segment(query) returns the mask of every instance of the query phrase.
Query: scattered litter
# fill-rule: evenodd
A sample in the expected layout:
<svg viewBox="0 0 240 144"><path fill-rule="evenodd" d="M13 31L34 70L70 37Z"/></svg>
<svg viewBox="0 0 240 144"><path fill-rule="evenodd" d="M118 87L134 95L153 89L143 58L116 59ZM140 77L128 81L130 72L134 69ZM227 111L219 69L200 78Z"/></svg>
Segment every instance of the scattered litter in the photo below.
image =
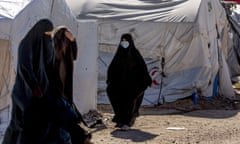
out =
<svg viewBox="0 0 240 144"><path fill-rule="evenodd" d="M235 83L234 85L233 83L233 88L238 89L240 89L240 83Z"/></svg>
<svg viewBox="0 0 240 144"><path fill-rule="evenodd" d="M88 127L92 128L99 124L100 124L104 123L102 121L102 116L98 111L94 110L90 110L88 113L83 115L83 118L86 123L87 123Z"/></svg>
<svg viewBox="0 0 240 144"><path fill-rule="evenodd" d="M168 127L165 129L170 130L185 130L187 128L183 127Z"/></svg>

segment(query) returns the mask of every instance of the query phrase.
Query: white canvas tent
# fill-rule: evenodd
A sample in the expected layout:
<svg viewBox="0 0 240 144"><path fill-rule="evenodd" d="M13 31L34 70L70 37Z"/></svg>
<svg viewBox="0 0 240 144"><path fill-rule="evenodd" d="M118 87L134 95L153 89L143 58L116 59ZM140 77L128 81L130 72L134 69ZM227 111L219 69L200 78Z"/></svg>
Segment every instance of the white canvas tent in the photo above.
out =
<svg viewBox="0 0 240 144"><path fill-rule="evenodd" d="M126 0L84 0L80 2L72 0L67 0L68 3L78 19L92 19L97 20L98 26L98 48L99 52L98 63L99 67L98 82L98 98L100 103L107 101L105 89L106 71L109 64L118 45L121 34L128 32L133 35L136 46L146 59L150 73L153 79L153 83L152 87L147 89L145 95L143 104L156 104L163 101L169 102L190 96L196 90L203 96L210 97L216 94L217 88L220 95L230 98L235 96L230 77L228 66L226 59L228 33L227 29L228 23L224 9L218 0ZM167 76L163 77L162 73ZM162 68L161 64L165 65Z"/></svg>
<svg viewBox="0 0 240 144"><path fill-rule="evenodd" d="M18 46L20 41L30 29L39 19L43 18L47 18L51 20L54 24L54 26L62 25L66 25L73 33L76 37L78 44L78 57L75 62L74 77L74 88L73 92L74 96L74 100L81 113L86 113L92 109L96 109L96 99L97 77L96 72L97 66L97 50L95 49L97 44L97 37L91 36L91 41L89 38L89 33L96 33L97 29L96 23L91 21L81 21L77 20L73 14L64 0L5 0L0 2L0 110L5 108L9 106L11 102L11 93L14 82L15 75L16 71L17 59L17 52ZM85 55L89 53L92 55L91 59ZM79 33L86 33L83 35L79 35Z"/></svg>

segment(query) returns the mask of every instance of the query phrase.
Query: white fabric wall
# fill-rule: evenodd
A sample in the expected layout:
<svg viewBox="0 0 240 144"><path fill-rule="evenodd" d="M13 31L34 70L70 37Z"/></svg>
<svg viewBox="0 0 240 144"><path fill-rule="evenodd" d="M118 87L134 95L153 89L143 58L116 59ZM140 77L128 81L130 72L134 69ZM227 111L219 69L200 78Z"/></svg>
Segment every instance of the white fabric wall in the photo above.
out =
<svg viewBox="0 0 240 144"><path fill-rule="evenodd" d="M78 21L79 23L77 40L79 49L77 59L74 66L74 77L73 84L74 88L73 90L74 100L81 113L87 113L89 110L96 109L97 87L97 76L98 72L97 67L97 62L98 52L97 47L98 43L97 32L97 22L95 21L88 20L84 21Z"/></svg>
<svg viewBox="0 0 240 144"><path fill-rule="evenodd" d="M0 39L3 39L8 40L10 36L10 32L11 28L12 20L7 18L2 18L4 19L0 19Z"/></svg>
<svg viewBox="0 0 240 144"><path fill-rule="evenodd" d="M74 14L72 12L67 6L65 0L53 0L53 4L51 12L52 13L50 18L54 24L54 26L65 25L67 26L72 33L76 36L77 36L78 28L78 23L76 19Z"/></svg>
<svg viewBox="0 0 240 144"><path fill-rule="evenodd" d="M228 22L226 18L226 14L224 9L218 1L207 0L203 0L202 2L197 21L197 28L199 33L202 40L203 47L201 47L205 50L205 54L209 57L205 59L208 60L208 70L210 73L207 88L202 89L202 91L203 95L208 96L212 96L213 93L213 89L214 79L217 74L219 74L219 82L220 89L225 89L220 91L221 92L220 94L224 96L229 98L233 98L235 94L234 95L234 91L232 87L230 76L228 70L227 64L225 62L225 57L221 55L223 55L223 53L227 51L227 45L222 44L227 38L225 33L224 32L227 28L227 26ZM207 46L209 43L209 47Z"/></svg>

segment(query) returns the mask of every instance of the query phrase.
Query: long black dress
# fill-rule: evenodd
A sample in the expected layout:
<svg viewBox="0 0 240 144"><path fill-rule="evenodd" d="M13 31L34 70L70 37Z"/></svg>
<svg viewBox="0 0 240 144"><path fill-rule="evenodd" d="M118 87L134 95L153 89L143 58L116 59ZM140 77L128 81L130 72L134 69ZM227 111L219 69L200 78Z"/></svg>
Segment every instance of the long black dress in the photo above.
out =
<svg viewBox="0 0 240 144"><path fill-rule="evenodd" d="M148 86L150 86L152 82L151 78L149 75L147 67L144 60L139 51L135 48L134 43L130 34L122 34L121 41L124 37L129 43L129 45L127 48L123 48L120 44L115 55L113 59L108 68L107 75L107 93L112 106L113 110L115 114L113 121L118 124L122 124L132 126L136 116L138 116L138 111L143 99L144 92Z"/></svg>

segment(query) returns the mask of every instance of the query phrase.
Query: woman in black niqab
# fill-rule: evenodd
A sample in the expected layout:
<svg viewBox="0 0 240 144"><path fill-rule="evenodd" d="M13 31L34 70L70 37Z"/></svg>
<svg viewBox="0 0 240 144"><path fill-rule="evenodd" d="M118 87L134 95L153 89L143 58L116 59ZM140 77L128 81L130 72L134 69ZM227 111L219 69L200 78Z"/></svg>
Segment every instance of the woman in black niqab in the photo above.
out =
<svg viewBox="0 0 240 144"><path fill-rule="evenodd" d="M18 57L17 72L16 83L23 82L24 89L25 88L29 88L32 90L41 89L41 92L37 93L36 94L33 90L33 96L37 96L37 95L41 97L43 95L47 92L49 85L50 69L53 67L54 49L52 44L51 35L46 34L53 30L53 25L50 21L46 19L42 19L36 23L23 39L21 42L19 46L18 53ZM28 103L32 96L31 94L27 94L28 97L24 99L19 100L19 105L24 111L24 108L28 106ZM26 101L21 103L20 101Z"/></svg>
<svg viewBox="0 0 240 144"><path fill-rule="evenodd" d="M136 49L131 35L127 33L122 35L117 51L113 59L108 68L107 75L107 93L113 109L115 115L112 122L117 122L116 127L124 127L123 130L126 129L126 130L133 125L135 119L139 114L139 109L143 98L144 92L149 85L150 87L152 81L150 77L144 60L139 51Z"/></svg>
<svg viewBox="0 0 240 144"><path fill-rule="evenodd" d="M22 40L19 45L18 52L18 57L17 70L15 82L14 87L12 93L12 114L10 123L7 129L4 137L3 144L41 144L46 143L47 138L49 130L49 118L48 107L46 103L50 89L50 81L51 69L53 66L54 50L51 39L51 35L49 33L53 30L53 26L52 22L47 19L41 19L34 25Z"/></svg>

